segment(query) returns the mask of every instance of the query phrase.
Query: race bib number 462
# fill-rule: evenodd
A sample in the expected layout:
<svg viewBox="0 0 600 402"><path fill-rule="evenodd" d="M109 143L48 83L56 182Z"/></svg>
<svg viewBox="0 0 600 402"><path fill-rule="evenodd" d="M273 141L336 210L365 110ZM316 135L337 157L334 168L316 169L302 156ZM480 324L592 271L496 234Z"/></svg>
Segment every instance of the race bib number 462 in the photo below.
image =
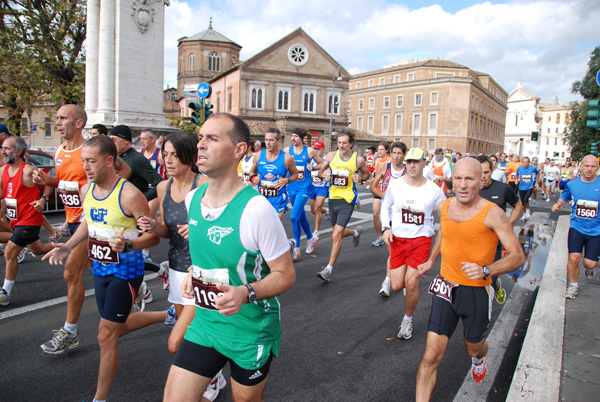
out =
<svg viewBox="0 0 600 402"><path fill-rule="evenodd" d="M88 253L91 259L103 263L119 263L119 257L118 253L111 248L108 241L104 241L89 237L88 240Z"/></svg>

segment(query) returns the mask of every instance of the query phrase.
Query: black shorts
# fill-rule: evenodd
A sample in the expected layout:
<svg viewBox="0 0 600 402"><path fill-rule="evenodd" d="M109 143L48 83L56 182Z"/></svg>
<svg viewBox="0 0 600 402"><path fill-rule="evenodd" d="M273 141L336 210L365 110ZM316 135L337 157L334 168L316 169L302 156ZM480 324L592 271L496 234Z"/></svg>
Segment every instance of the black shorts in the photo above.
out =
<svg viewBox="0 0 600 402"><path fill-rule="evenodd" d="M532 193L532 190L534 189L530 189L526 190L519 190L519 196L522 203L525 204L529 202L529 199Z"/></svg>
<svg viewBox="0 0 600 402"><path fill-rule="evenodd" d="M98 310L101 317L108 321L120 323L124 323L127 319L134 302L140 286L143 280L143 276L135 279L125 280L112 275L107 276L94 276L95 293Z"/></svg>
<svg viewBox="0 0 600 402"><path fill-rule="evenodd" d="M592 236L583 234L574 228L570 228L568 235L568 253L582 253L583 249L585 248L584 258L597 262L600 257L600 236Z"/></svg>
<svg viewBox="0 0 600 402"><path fill-rule="evenodd" d="M455 330L460 317L463 321L464 331L464 336L467 342L472 343L477 343L484 339L491 317L491 308L493 300L485 287L474 287L461 285L452 289L452 304L438 296L433 296L428 330L440 335L444 335L450 338Z"/></svg>
<svg viewBox="0 0 600 402"><path fill-rule="evenodd" d="M12 242L18 246L25 247L30 244L40 239L39 234L40 230L40 226L15 226L13 229L13 234L10 240Z"/></svg>
<svg viewBox="0 0 600 402"><path fill-rule="evenodd" d="M377 199L377 200L381 200L382 198L376 195L373 195L374 200Z"/></svg>
<svg viewBox="0 0 600 402"><path fill-rule="evenodd" d="M338 225L346 228L352 215L355 206L351 204L342 199L330 199L329 201L330 219L332 226Z"/></svg>
<svg viewBox="0 0 600 402"><path fill-rule="evenodd" d="M516 193L517 189L517 186L516 182L507 182L507 183Z"/></svg>
<svg viewBox="0 0 600 402"><path fill-rule="evenodd" d="M71 235L73 235L77 230L81 222L71 223L69 221L68 225L68 229Z"/></svg>
<svg viewBox="0 0 600 402"><path fill-rule="evenodd" d="M231 377L237 382L245 386L253 386L259 384L267 378L273 357L272 352L264 365L251 370L244 369L233 361L214 349L194 343L184 339L180 345L174 358L172 364L201 376L212 379L225 365L228 361L230 363ZM261 376L256 376L257 371L261 373Z"/></svg>

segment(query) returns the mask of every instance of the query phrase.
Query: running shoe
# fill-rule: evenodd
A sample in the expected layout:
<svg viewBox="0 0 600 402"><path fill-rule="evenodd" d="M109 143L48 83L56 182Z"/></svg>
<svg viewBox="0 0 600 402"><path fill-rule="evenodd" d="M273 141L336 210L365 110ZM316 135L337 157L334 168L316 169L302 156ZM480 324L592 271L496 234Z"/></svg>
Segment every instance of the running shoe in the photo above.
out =
<svg viewBox="0 0 600 402"><path fill-rule="evenodd" d="M61 239L62 235L62 232L59 230L55 228L54 229L54 235L50 236L49 239L50 242L57 242Z"/></svg>
<svg viewBox="0 0 600 402"><path fill-rule="evenodd" d="M19 264L23 262L27 253L29 252L29 249L26 247L24 247L21 251L18 256L17 261Z"/></svg>
<svg viewBox="0 0 600 402"><path fill-rule="evenodd" d="M531 214L529 208L526 212L526 219L530 219L531 218Z"/></svg>
<svg viewBox="0 0 600 402"><path fill-rule="evenodd" d="M413 331L412 321L407 320L403 319L403 320L400 327L399 326L399 331L397 337L399 339L404 339L409 340L412 336L412 329Z"/></svg>
<svg viewBox="0 0 600 402"><path fill-rule="evenodd" d="M313 238L316 238L316 241L317 243L320 238L319 232L318 234L316 231L313 234Z"/></svg>
<svg viewBox="0 0 600 402"><path fill-rule="evenodd" d="M326 267L325 266L318 274L317 272L317 277L322 280L326 282L329 282L331 277L331 271Z"/></svg>
<svg viewBox="0 0 600 402"><path fill-rule="evenodd" d="M329 209L326 209L326 210L323 214L328 222L330 219L330 213Z"/></svg>
<svg viewBox="0 0 600 402"><path fill-rule="evenodd" d="M10 302L10 296L5 290L0 288L0 306L5 306L9 304Z"/></svg>
<svg viewBox="0 0 600 402"><path fill-rule="evenodd" d="M164 323L172 328L173 328L176 322L178 317L177 316L174 305L172 305L164 312L166 313L166 317Z"/></svg>
<svg viewBox="0 0 600 402"><path fill-rule="evenodd" d="M486 363L484 358L482 363L478 365L474 364L472 364L472 377L477 383L481 383L485 378L487 372L487 368Z"/></svg>
<svg viewBox="0 0 600 402"><path fill-rule="evenodd" d="M169 279L168 281L169 275L169 261L163 261L160 265L161 269L164 269L163 273L159 274L158 277L162 282L162 285L164 290L168 290L169 288Z"/></svg>
<svg viewBox="0 0 600 402"><path fill-rule="evenodd" d="M353 239L353 246L356 247L359 245L360 241L360 237L363 229L362 230L362 226L357 226L356 229L357 233L358 231L358 236L353 236L352 241Z"/></svg>
<svg viewBox="0 0 600 402"><path fill-rule="evenodd" d="M294 249L296 248L295 241L293 240L289 240L290 252L290 254L292 258L293 261L294 259Z"/></svg>
<svg viewBox="0 0 600 402"><path fill-rule="evenodd" d="M372 242L371 246L376 247L384 246L385 244L385 243L382 238L383 237L379 237L373 242Z"/></svg>
<svg viewBox="0 0 600 402"><path fill-rule="evenodd" d="M145 249L143 250L142 251L142 255L144 260L147 260L152 261L150 255L150 251L149 249Z"/></svg>
<svg viewBox="0 0 600 402"><path fill-rule="evenodd" d="M506 292L502 285L500 278L497 278L497 288L495 291L495 297L497 302L501 305L505 303L506 301Z"/></svg>
<svg viewBox="0 0 600 402"><path fill-rule="evenodd" d="M357 210L360 210L361 207L360 198L357 197L355 205Z"/></svg>
<svg viewBox="0 0 600 402"><path fill-rule="evenodd" d="M386 297L389 297L391 293L391 283L390 278L386 277L386 278L383 282L379 291L379 294Z"/></svg>
<svg viewBox="0 0 600 402"><path fill-rule="evenodd" d="M301 254L300 249L299 247L294 247L292 251L292 260L295 261L299 258L300 254Z"/></svg>
<svg viewBox="0 0 600 402"><path fill-rule="evenodd" d="M144 291L143 295L145 304L151 303L153 301L153 297L152 293L145 282L143 282Z"/></svg>
<svg viewBox="0 0 600 402"><path fill-rule="evenodd" d="M131 309L131 313L139 312L140 311L144 311L145 307L144 297L145 289L147 286L145 282L142 282L135 299L133 305Z"/></svg>
<svg viewBox="0 0 600 402"><path fill-rule="evenodd" d="M527 219L526 214L522 214L524 215L519 219L523 222L525 222Z"/></svg>
<svg viewBox="0 0 600 402"><path fill-rule="evenodd" d="M531 204L534 208L536 205L536 199L531 199Z"/></svg>
<svg viewBox="0 0 600 402"><path fill-rule="evenodd" d="M577 287L570 285L567 290L565 294L565 298L570 299L574 299L577 297L578 291Z"/></svg>
<svg viewBox="0 0 600 402"><path fill-rule="evenodd" d="M591 269L585 268L585 276L587 279L591 279L593 278L595 274L594 273L594 269Z"/></svg>
<svg viewBox="0 0 600 402"><path fill-rule="evenodd" d="M69 235L68 223L66 222L64 222L64 223L54 227L61 232L61 234L66 236Z"/></svg>
<svg viewBox="0 0 600 402"><path fill-rule="evenodd" d="M307 240L306 250L304 251L308 254L312 254L314 252L314 248L318 241L318 237L314 236L312 238Z"/></svg>
<svg viewBox="0 0 600 402"><path fill-rule="evenodd" d="M207 400L214 401L217 397L220 390L226 386L226 381L221 370L212 380L207 388L203 394L203 397L209 399Z"/></svg>
<svg viewBox="0 0 600 402"><path fill-rule="evenodd" d="M54 335L52 339L45 343L41 345L41 349L48 354L61 354L68 349L72 349L76 348L79 344L78 335L69 333L63 328L62 328L58 330L53 330Z"/></svg>

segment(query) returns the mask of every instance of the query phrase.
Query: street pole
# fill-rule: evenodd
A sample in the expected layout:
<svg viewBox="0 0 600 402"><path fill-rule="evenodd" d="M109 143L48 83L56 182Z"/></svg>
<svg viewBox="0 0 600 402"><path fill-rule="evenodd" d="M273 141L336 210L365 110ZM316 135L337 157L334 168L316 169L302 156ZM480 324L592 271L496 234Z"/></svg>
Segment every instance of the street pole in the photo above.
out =
<svg viewBox="0 0 600 402"><path fill-rule="evenodd" d="M333 138L332 131L333 113L333 109L335 105L334 96L335 86L336 76L335 78L336 72L338 75L337 80L340 81L342 80L341 73L341 66L338 65L337 69L332 73L332 85L328 101L329 112L330 116L329 123L330 150L330 152L333 151Z"/></svg>

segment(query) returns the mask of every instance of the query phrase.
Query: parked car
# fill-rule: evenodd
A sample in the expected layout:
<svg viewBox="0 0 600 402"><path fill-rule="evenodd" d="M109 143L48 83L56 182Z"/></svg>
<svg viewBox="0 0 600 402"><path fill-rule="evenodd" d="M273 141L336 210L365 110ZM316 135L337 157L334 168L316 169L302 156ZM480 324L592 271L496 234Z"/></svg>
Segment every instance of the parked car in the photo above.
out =
<svg viewBox="0 0 600 402"><path fill-rule="evenodd" d="M28 150L29 157L27 160L30 164L43 169L48 176L55 176L55 166L53 156L43 151ZM55 188L53 195L50 196L44 212L64 211L64 206L62 200L58 196ZM40 196L43 191L43 186L40 186Z"/></svg>

